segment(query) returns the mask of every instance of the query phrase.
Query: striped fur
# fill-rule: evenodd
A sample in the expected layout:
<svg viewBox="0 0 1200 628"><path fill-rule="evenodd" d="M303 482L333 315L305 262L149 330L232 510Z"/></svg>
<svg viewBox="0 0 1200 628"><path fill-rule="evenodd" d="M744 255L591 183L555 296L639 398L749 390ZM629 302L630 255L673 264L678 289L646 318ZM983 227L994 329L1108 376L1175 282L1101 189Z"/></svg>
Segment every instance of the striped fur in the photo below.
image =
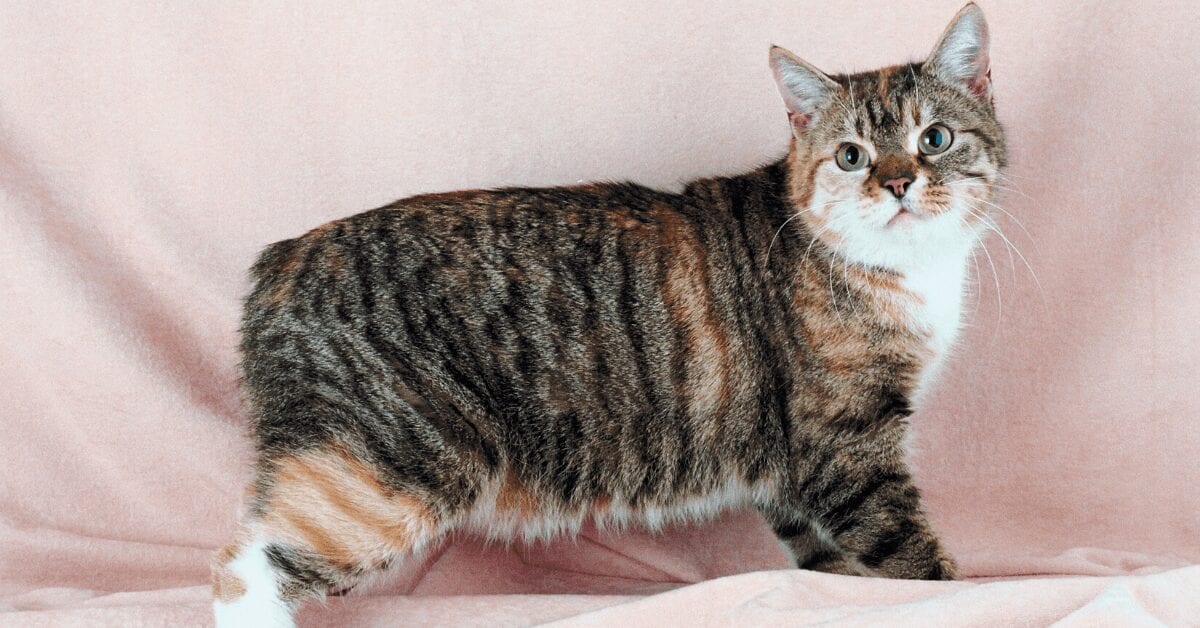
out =
<svg viewBox="0 0 1200 628"><path fill-rule="evenodd" d="M913 402L955 338L966 257L982 232L973 202L989 200L1004 158L1003 137L978 83L958 84L933 67L913 64L802 84L830 91L819 99L792 99L815 110L793 118L794 138L787 157L741 176L697 180L676 195L630 184L459 192L414 197L327 224L267 248L253 268L254 287L246 302L242 333L244 384L258 447L257 472L239 534L218 557L213 579L219 620L246 599L267 600L258 617L275 617L310 596L345 590L462 528L505 541L575 533L586 520L613 527L703 520L728 507L753 506L762 512L803 567L850 574L933 579L953 578L955 568L927 524L904 460L903 441ZM877 168L913 169L912 210L922 217L907 227L881 223L898 211L872 171ZM917 154L912 139L934 120L957 130L959 145L934 159ZM871 154L873 166L857 173L839 171L831 156L842 141L860 142Z"/></svg>

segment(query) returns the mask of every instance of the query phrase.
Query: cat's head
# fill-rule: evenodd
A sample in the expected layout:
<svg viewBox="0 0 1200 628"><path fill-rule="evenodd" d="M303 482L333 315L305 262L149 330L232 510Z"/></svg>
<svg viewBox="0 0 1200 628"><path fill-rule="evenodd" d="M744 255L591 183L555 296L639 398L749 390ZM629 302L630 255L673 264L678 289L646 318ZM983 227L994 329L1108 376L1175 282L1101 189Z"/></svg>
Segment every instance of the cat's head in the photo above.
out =
<svg viewBox="0 0 1200 628"><path fill-rule="evenodd" d="M981 9L970 3L958 13L926 61L850 75L827 75L780 47L771 48L770 62L788 110L794 138L789 160L792 201L811 232L830 247L854 262L899 270L969 251L987 226L1000 171L1005 164L1004 140L992 106L987 27Z"/></svg>

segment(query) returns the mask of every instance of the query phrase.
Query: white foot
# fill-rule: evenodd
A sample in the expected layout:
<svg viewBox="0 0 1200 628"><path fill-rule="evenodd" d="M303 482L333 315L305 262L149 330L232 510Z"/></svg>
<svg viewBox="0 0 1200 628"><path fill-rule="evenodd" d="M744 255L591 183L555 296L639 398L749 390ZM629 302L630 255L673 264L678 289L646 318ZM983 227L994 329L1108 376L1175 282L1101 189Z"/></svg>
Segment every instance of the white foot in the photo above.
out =
<svg viewBox="0 0 1200 628"><path fill-rule="evenodd" d="M234 559L218 569L214 577L215 597L213 607L217 628L291 628L295 626L290 607L279 596L278 579L265 554L265 544L256 540L241 549Z"/></svg>

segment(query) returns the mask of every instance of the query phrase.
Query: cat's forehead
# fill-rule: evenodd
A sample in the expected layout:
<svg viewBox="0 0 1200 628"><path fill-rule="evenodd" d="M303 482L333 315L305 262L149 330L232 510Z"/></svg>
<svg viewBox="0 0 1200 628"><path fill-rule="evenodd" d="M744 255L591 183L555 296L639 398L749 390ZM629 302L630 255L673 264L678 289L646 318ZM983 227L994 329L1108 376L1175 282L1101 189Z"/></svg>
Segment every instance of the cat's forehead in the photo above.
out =
<svg viewBox="0 0 1200 628"><path fill-rule="evenodd" d="M827 121L832 135L853 136L884 144L903 144L905 138L912 130L931 123L930 117L946 115L946 103L938 86L921 72L921 64L914 63L854 74L837 75L830 77L842 87L835 96Z"/></svg>

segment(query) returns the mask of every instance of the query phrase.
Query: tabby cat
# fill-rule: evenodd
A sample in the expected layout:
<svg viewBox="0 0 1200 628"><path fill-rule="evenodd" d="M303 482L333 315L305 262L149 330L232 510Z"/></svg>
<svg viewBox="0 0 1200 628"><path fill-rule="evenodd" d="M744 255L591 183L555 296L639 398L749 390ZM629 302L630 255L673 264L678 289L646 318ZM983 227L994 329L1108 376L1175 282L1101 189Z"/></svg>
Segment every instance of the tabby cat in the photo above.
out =
<svg viewBox="0 0 1200 628"><path fill-rule="evenodd" d="M907 418L954 341L959 324L967 261L986 227L1006 149L992 105L987 30L981 10L969 4L956 16L927 61L849 75L827 75L779 47L770 48L770 64L787 109L793 136L786 157L744 175L696 180L675 194L626 183L471 191L412 197L337 221L268 247L253 267L254 287L245 304L242 332L243 376L259 456L239 530L213 567L217 624L288 625L304 599L348 590L366 577L417 556L456 529L500 539L540 539L577 532L585 521L616 527L702 520L724 509L746 505L760 510L801 567L842 574L951 580L956 569L927 522L904 458Z"/></svg>

